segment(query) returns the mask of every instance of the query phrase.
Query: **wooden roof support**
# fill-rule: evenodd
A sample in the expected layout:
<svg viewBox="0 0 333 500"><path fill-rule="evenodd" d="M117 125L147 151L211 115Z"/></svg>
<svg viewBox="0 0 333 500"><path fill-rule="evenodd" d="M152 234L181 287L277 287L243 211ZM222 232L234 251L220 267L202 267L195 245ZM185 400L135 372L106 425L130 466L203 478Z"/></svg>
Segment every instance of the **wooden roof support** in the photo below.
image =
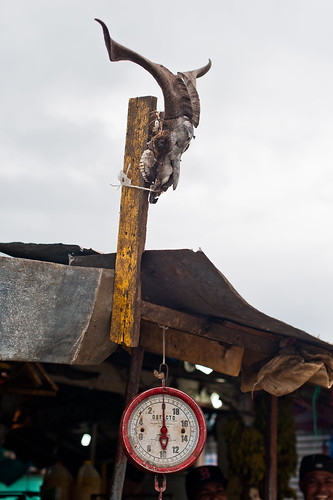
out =
<svg viewBox="0 0 333 500"><path fill-rule="evenodd" d="M125 406L127 406L132 399L137 395L139 387L140 375L141 372L144 354L144 349L140 346L133 349L127 382L125 401ZM123 487L125 476L127 463L127 459L125 455L119 439L118 441L114 467L112 477L111 491L109 500L120 500L122 496Z"/></svg>
<svg viewBox="0 0 333 500"><path fill-rule="evenodd" d="M277 428L278 406L278 397L266 393L267 410L266 413L267 418L266 423L266 463L267 465L265 481L265 499L270 500L277 500Z"/></svg>
<svg viewBox="0 0 333 500"><path fill-rule="evenodd" d="M142 254L145 246L147 217L148 213L148 191L127 187L122 187L117 253L116 262L110 338L113 342L131 347L137 346L139 341L141 289L141 278L140 274ZM131 181L132 186L144 187L145 185L139 169L139 164L142 154L146 147L149 136L150 124L153 120L153 113L156 109L157 99L152 96L129 99L127 130L123 171Z"/></svg>
<svg viewBox="0 0 333 500"><path fill-rule="evenodd" d="M148 210L148 191L124 186L122 187L118 240L115 268L114 288L112 305L110 339L115 343L124 344L128 347L136 347L133 350L126 392L126 406L138 392L144 349L139 344L141 317L141 260L145 245ZM146 148L149 138L153 114L156 109L157 99L151 96L132 99L129 100L127 130L123 171L130 180L132 186L145 187L139 168L139 163L143 152ZM118 444L113 473L110 500L121 500L127 461L119 440Z"/></svg>
<svg viewBox="0 0 333 500"><path fill-rule="evenodd" d="M260 352L266 355L272 355L278 350L279 341L283 337L257 329L234 323L234 322L217 318L209 318L186 313L148 302L142 300L141 305L141 319L144 323L149 322L157 325L162 324L176 330L198 336L208 340L213 340L226 343L235 346Z"/></svg>

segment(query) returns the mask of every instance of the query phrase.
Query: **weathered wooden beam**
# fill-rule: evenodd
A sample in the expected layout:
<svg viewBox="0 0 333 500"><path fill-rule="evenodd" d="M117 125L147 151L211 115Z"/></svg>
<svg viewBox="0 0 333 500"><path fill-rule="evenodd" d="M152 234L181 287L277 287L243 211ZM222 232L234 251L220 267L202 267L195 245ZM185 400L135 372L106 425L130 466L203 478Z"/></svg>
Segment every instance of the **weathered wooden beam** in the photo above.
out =
<svg viewBox="0 0 333 500"><path fill-rule="evenodd" d="M138 345L139 340L140 318L141 284L140 272L142 255L145 244L148 207L148 191L123 186L122 190L116 263L110 337L113 342L134 347ZM141 156L146 147L149 136L150 124L152 120L152 113L156 110L157 98L149 96L129 100L128 119L124 163L124 173L130 178L132 185L144 187L144 182L139 169L139 164Z"/></svg>
<svg viewBox="0 0 333 500"><path fill-rule="evenodd" d="M141 318L146 321L167 326L176 330L190 333L208 340L212 340L244 348L267 355L275 353L278 348L280 337L276 335L269 334L265 332L233 323L234 322L223 320L214 320L177 311L161 306L142 301L141 306Z"/></svg>
<svg viewBox="0 0 333 500"><path fill-rule="evenodd" d="M220 342L168 328L166 332L166 356L196 364L200 364L211 368L218 372L233 376L238 376L240 371L244 350L242 347L222 344ZM162 352L162 329L156 325L148 322L141 323L140 344L148 351L158 354Z"/></svg>
<svg viewBox="0 0 333 500"><path fill-rule="evenodd" d="M127 406L130 402L138 393L144 353L144 350L140 345L132 350L132 358L131 358L128 376L125 399L125 406ZM114 467L112 476L111 487L110 500L121 500L127 464L127 459L124 453L120 440L118 440L117 448Z"/></svg>
<svg viewBox="0 0 333 500"><path fill-rule="evenodd" d="M109 340L109 332L114 274L114 270L74 267L37 261L0 257L0 359L10 361L35 361L49 363L59 363L83 365L98 364L107 358L118 346Z"/></svg>
<svg viewBox="0 0 333 500"><path fill-rule="evenodd" d="M202 335L209 327L209 323L206 318L204 318L181 312L162 306L141 300L141 319L158 324L162 324L168 327L178 330L198 335Z"/></svg>
<svg viewBox="0 0 333 500"><path fill-rule="evenodd" d="M265 441L266 451L266 465L267 463L265 481L265 499L270 500L277 500L277 430L278 408L278 398L270 394L266 393L267 410L266 413L267 417L266 424L266 437Z"/></svg>
<svg viewBox="0 0 333 500"><path fill-rule="evenodd" d="M7 362L0 362L0 368L2 373L6 373L8 375L2 377L2 382L0 385L0 395L7 394L21 394L46 396L55 396L58 390L58 387L45 371L40 363L32 362L19 362L15 361Z"/></svg>

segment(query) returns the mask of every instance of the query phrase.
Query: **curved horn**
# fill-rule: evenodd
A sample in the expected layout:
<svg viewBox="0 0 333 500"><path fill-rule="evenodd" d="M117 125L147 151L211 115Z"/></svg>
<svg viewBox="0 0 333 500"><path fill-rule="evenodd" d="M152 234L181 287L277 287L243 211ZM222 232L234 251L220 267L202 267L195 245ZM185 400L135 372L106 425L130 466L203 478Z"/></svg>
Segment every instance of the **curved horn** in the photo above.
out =
<svg viewBox="0 0 333 500"><path fill-rule="evenodd" d="M196 79L200 77L205 75L210 69L212 64L210 58L209 61L204 67L191 71L182 73L180 72L177 73L183 80L188 90L191 102L192 109L193 111L192 122L195 127L197 127L199 123L200 115L200 103L199 96L196 90Z"/></svg>
<svg viewBox="0 0 333 500"><path fill-rule="evenodd" d="M161 88L163 93L165 105L165 110L164 119L166 120L178 118L184 115L192 121L193 113L191 98L188 89L179 75L175 75L162 65L154 63L137 53L114 41L110 36L107 26L100 19L94 19L101 25L103 29L105 44L111 61L116 61L127 60L136 63L148 71L155 79Z"/></svg>

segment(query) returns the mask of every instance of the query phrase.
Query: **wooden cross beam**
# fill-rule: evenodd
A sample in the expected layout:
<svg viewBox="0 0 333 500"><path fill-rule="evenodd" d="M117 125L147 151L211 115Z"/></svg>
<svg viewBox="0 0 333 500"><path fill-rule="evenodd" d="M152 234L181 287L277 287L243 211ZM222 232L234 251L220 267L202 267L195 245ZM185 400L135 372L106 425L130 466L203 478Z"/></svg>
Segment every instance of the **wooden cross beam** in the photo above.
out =
<svg viewBox="0 0 333 500"><path fill-rule="evenodd" d="M123 344L128 347L137 347L139 342L140 318L141 286L141 279L140 274L142 254L145 246L148 211L148 191L126 186L122 187L118 238L112 310L110 339L117 344ZM150 137L151 123L154 122L153 115L156 109L157 97L148 96L129 100L127 129L123 171L131 181L132 186L146 187L139 169L140 159Z"/></svg>

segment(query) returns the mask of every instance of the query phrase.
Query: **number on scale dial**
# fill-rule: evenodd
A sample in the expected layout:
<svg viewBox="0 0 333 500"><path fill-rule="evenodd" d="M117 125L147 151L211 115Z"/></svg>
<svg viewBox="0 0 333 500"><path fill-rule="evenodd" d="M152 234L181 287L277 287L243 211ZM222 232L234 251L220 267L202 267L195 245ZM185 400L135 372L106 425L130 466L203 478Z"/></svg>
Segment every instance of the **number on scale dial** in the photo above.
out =
<svg viewBox="0 0 333 500"><path fill-rule="evenodd" d="M206 440L206 424L204 416L200 408L195 401L186 394L179 390L167 387L161 387L148 390L136 396L126 408L122 418L120 433L123 446L126 454L131 461L142 469L157 473L165 473L176 472L187 468L198 459Z"/></svg>

